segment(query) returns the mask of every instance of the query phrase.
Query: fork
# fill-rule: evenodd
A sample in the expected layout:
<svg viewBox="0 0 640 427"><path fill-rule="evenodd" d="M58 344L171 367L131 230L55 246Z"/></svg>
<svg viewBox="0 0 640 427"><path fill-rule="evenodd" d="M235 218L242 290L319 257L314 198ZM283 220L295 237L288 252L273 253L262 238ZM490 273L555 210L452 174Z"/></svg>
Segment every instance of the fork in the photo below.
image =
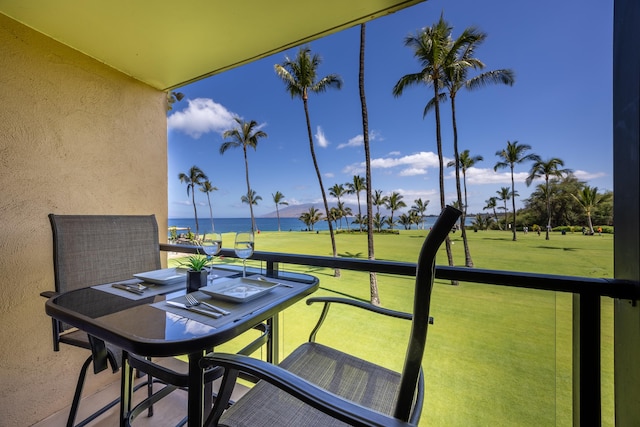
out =
<svg viewBox="0 0 640 427"><path fill-rule="evenodd" d="M228 315L231 313L228 311L208 303L201 301L200 301L190 294L186 294L185 297L188 303L193 306L203 305L213 310L222 314L223 315Z"/></svg>

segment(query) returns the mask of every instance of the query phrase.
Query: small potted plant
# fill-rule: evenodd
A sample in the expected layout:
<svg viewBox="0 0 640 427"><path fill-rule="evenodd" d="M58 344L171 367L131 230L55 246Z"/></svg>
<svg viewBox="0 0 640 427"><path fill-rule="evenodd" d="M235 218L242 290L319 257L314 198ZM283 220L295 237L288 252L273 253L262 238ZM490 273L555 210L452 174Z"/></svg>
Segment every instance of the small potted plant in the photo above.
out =
<svg viewBox="0 0 640 427"><path fill-rule="evenodd" d="M188 257L186 261L181 261L180 265L188 269L187 272L187 291L192 292L197 290L202 287L207 285L207 280L208 272L205 268L210 261L208 257L200 255L193 255Z"/></svg>

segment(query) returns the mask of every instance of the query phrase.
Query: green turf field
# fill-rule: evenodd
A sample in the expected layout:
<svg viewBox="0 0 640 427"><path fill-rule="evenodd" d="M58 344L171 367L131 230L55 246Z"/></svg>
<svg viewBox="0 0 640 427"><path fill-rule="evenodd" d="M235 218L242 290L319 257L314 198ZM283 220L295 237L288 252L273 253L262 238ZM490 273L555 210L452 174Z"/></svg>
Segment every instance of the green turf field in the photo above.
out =
<svg viewBox="0 0 640 427"><path fill-rule="evenodd" d="M446 281L436 281L431 311L436 323L429 328L424 364L426 396L421 425L440 426L552 426L570 426L572 422L571 331L571 295L559 293L468 283L452 286ZM549 241L534 233L518 234L518 241L513 242L511 232L489 231L468 232L471 255L477 268L592 277L613 277L613 235L584 236L580 233L552 233ZM406 322L386 318L374 324L370 315L353 309L335 307L317 338L321 341L397 370L401 370L408 331ZM330 256L331 248L328 232L263 232L256 236L256 250ZM281 268L316 275L321 281L319 295L344 294L363 299L369 299L368 274L343 270L340 278L333 277L333 270L313 267L281 265ZM414 262L427 231L420 230L402 231L398 234L375 235L376 259ZM603 297L602 337L603 377L603 425L613 425L612 302ZM286 354L306 339L321 308L300 303L283 313L282 353ZM378 280L381 302L385 307L406 311L411 310L413 278L380 274ZM366 233L341 233L336 236L339 256L367 258ZM452 236L455 265L464 265L463 243L459 232ZM223 235L223 248L233 247L233 233ZM437 264L447 264L444 245L438 256ZM249 261L248 265L259 266L259 262Z"/></svg>

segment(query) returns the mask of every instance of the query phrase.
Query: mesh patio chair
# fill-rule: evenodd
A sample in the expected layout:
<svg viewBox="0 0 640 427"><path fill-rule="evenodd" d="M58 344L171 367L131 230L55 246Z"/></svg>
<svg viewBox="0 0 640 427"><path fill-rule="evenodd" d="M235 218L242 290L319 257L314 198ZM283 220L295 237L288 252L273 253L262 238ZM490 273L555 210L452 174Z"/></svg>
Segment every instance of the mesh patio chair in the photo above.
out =
<svg viewBox="0 0 640 427"><path fill-rule="evenodd" d="M131 279L134 273L161 269L157 221L154 215L145 216L123 215L61 215L49 214L52 228L55 292L42 292L43 297L51 297L60 293L95 285ZM114 373L118 373L122 359L122 350L59 321L53 319L53 351L59 351L61 343L87 349L92 352L82 366L66 426L74 425L88 368L92 363L94 373L98 373L110 367ZM136 389L147 384L148 398L130 412L129 422L144 410L148 410L150 417L153 413L153 404L177 388L187 388L188 365L173 358L157 358L152 361L146 358L129 354L128 359L131 368L147 374L147 382L138 385ZM84 426L118 403L121 399L116 399L78 424ZM211 368L205 372L205 382L211 382L220 376L221 369ZM160 382L167 385L154 394L152 387L153 382ZM186 423L186 417L179 424Z"/></svg>
<svg viewBox="0 0 640 427"><path fill-rule="evenodd" d="M277 366L245 356L217 353L210 353L202 361L202 367L222 366L225 371L220 391L212 412L206 421L206 425L243 426L249 427L287 425L322 426L394 426L417 425L422 408L423 388L422 360L425 347L435 263L436 252L452 228L461 213L448 205L443 211L425 240L418 261L412 314L389 310L359 301L334 297L315 297L307 300L307 304L323 302L324 307L318 323L312 332L309 341L299 347ZM411 320L411 332L402 374L315 342L315 335L326 317L330 304L345 303L377 314ZM225 404L238 375L244 371L262 380L228 409ZM373 318L366 326L370 330L375 323Z"/></svg>

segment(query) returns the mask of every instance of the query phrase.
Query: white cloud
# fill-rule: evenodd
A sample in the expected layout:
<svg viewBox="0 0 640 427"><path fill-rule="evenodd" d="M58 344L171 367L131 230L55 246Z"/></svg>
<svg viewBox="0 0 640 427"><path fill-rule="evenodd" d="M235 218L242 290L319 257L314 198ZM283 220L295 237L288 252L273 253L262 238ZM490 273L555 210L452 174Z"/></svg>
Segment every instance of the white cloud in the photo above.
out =
<svg viewBox="0 0 640 427"><path fill-rule="evenodd" d="M404 169L398 174L401 176L408 176L425 175L428 171L424 168L406 168L408 169Z"/></svg>
<svg viewBox="0 0 640 427"><path fill-rule="evenodd" d="M325 148L329 145L329 141L326 138L324 132L320 126L317 126L317 131L315 135L317 142L320 147Z"/></svg>
<svg viewBox="0 0 640 427"><path fill-rule="evenodd" d="M339 144L336 149L341 149L347 147L358 147L363 145L364 141L364 135L360 134L350 139L349 139L347 143ZM376 131L371 131L369 134L369 140L370 142L378 140L382 140L380 134Z"/></svg>
<svg viewBox="0 0 640 427"><path fill-rule="evenodd" d="M580 170L576 170L575 172L574 170L574 175L580 180L588 181L589 180L599 178L606 176L606 174L602 172L592 173Z"/></svg>
<svg viewBox="0 0 640 427"><path fill-rule="evenodd" d="M222 105L215 102L211 99L205 98L199 98L188 101L188 106L183 110L175 113L168 117L167 122L169 130L176 130L184 133L195 139L199 139L204 134L211 132L216 132L221 133L236 126L234 119L237 115L229 111Z"/></svg>
<svg viewBox="0 0 640 427"><path fill-rule="evenodd" d="M471 167L466 172L466 180L468 185L493 184L511 184L511 175L510 171L497 172L489 168L479 168ZM524 184L526 179L530 174L527 172L516 172L514 175L514 182ZM455 170L452 169L448 174L448 178L455 178Z"/></svg>
<svg viewBox="0 0 640 427"><path fill-rule="evenodd" d="M332 172L323 173L325 174L323 175L327 178L334 178L335 174Z"/></svg>
<svg viewBox="0 0 640 427"><path fill-rule="evenodd" d="M397 173L401 176L408 176L423 175L427 173L427 169L439 167L438 158L436 154L432 152L420 152L415 154L399 157L391 157L371 159L371 169L387 169L398 168L402 169ZM363 162L346 166L343 170L344 173L353 174L362 173L365 168L365 163ZM445 158L444 162L446 163L450 160Z"/></svg>

